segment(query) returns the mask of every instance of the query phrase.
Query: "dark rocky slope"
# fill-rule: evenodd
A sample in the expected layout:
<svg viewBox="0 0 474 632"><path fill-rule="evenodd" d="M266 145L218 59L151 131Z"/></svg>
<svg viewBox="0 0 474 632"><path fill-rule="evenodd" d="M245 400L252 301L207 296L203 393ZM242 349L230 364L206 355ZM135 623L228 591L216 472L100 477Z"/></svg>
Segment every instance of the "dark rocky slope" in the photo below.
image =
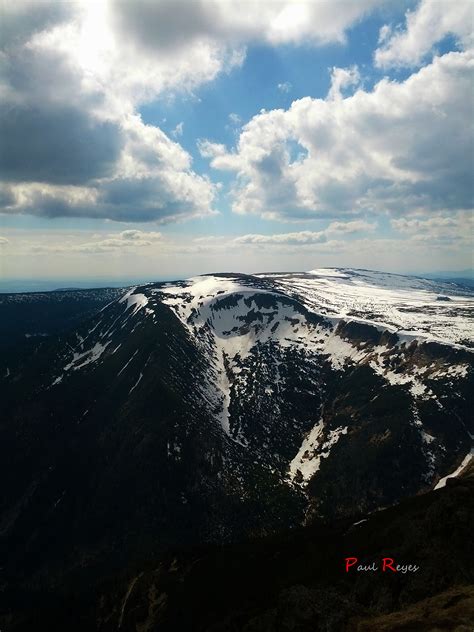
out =
<svg viewBox="0 0 474 632"><path fill-rule="evenodd" d="M33 341L63 332L71 329L85 319L92 316L108 303L122 295L126 291L121 288L102 288L100 289L75 289L44 292L18 293L0 293L0 348L2 355L14 349L18 352L17 345L24 346L29 341Z"/></svg>
<svg viewBox="0 0 474 632"><path fill-rule="evenodd" d="M400 505L368 516L366 521L356 525L347 522L321 523L263 539L222 547L214 546L170 553L99 582L86 581L85 577L47 591L16 592L13 585L3 591L2 629L13 632L33 629L55 631L96 631L223 632L384 632L450 630L469 632L474 620L474 581L472 532L474 528L474 471L471 467L461 478L449 480L445 488L404 501ZM416 573L344 572L344 558L355 555L365 565L389 556L398 563L419 565Z"/></svg>

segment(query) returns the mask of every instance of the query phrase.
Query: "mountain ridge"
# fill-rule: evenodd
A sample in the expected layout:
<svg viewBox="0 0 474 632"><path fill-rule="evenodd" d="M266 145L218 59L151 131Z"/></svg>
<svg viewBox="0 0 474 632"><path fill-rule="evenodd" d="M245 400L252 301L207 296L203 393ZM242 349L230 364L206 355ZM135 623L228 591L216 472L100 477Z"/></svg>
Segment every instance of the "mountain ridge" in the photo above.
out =
<svg viewBox="0 0 474 632"><path fill-rule="evenodd" d="M281 531L318 520L351 519L431 489L471 457L473 368L468 315L474 295L457 286L372 273L336 270L264 275L210 274L184 281L152 283L123 290L71 328L41 340L29 339L26 353L3 358L1 382L6 394L1 403L0 475L12 481L0 505L2 565L18 582L38 582L125 565L130 560L201 542L227 542Z"/></svg>

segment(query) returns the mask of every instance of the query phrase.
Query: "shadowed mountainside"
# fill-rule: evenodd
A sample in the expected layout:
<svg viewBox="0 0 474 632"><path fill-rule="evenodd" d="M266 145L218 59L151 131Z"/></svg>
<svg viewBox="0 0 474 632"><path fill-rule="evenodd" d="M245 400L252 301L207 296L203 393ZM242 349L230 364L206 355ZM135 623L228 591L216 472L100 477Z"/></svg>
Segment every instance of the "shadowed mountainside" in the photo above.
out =
<svg viewBox="0 0 474 632"><path fill-rule="evenodd" d="M101 581L90 581L83 578L48 591L16 592L13 586L3 591L1 628L13 632L21 632L32 629L54 631L122 631L255 632L377 632L452 630L468 632L474 618L474 580L472 535L474 528L474 469L470 466L460 478L453 479L442 489L404 501L399 505L368 516L364 522L352 525L346 521L322 523L265 538L221 547L211 546L170 553ZM357 557L361 564L381 563L382 557L391 557L396 563L420 566L416 573L345 571L345 557Z"/></svg>

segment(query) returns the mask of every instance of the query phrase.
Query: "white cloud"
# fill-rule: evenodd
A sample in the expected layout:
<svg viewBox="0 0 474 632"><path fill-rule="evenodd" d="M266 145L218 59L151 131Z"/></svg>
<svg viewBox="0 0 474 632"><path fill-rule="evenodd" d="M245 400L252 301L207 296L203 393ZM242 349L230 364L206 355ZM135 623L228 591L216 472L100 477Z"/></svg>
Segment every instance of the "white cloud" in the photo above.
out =
<svg viewBox="0 0 474 632"><path fill-rule="evenodd" d="M326 234L322 231L317 232L307 231L301 231L299 232L268 235L260 234L247 234L234 239L235 243L242 244L291 244L295 245L302 244L308 244L323 243L327 241Z"/></svg>
<svg viewBox="0 0 474 632"><path fill-rule="evenodd" d="M1 83L5 97L0 108L0 134L2 138L0 169L4 180L0 208L5 213L27 213L50 217L67 216L83 216L120 220L169 222L215 214L212 208L216 187L207 179L192 171L191 156L158 127L144 124L127 101L117 106L109 76L102 84L100 64L97 73L87 71L87 64L81 60L80 31L84 26L75 14L74 20L34 34L28 41L17 40L4 54ZM69 38L77 47L69 48Z"/></svg>
<svg viewBox="0 0 474 632"><path fill-rule="evenodd" d="M240 125L242 121L241 117L236 113L233 113L233 112L229 114L229 118L230 122L234 125Z"/></svg>
<svg viewBox="0 0 474 632"><path fill-rule="evenodd" d="M286 244L299 245L327 243L335 244L336 242L328 242L328 237L333 234L353 234L359 232L373 232L377 226L362 220L357 220L348 222L331 222L328 227L320 231L303 231L286 233L270 234L249 234L240 236L234 239L234 243L243 244ZM337 242L338 246L341 243Z"/></svg>
<svg viewBox="0 0 474 632"><path fill-rule="evenodd" d="M461 212L448 216L438 215L430 217L412 217L395 219L391 220L391 224L394 229L412 240L420 242L428 242L433 245L438 245L443 244L447 245L452 244L460 248L465 247L472 248L474 236L474 215L470 212Z"/></svg>
<svg viewBox="0 0 474 632"><path fill-rule="evenodd" d="M287 82L278 83L277 86L278 90L283 93L289 93L292 89L292 85L290 82L286 81Z"/></svg>
<svg viewBox="0 0 474 632"><path fill-rule="evenodd" d="M380 31L379 42L382 46L375 52L375 63L380 67L403 66L415 66L420 65L424 57L432 51L435 45L449 35L453 36L461 47L466 49L473 45L473 28L474 10L472 0L422 0L416 10L406 12L406 27L402 30L393 30L390 25L384 25Z"/></svg>
<svg viewBox="0 0 474 632"><path fill-rule="evenodd" d="M350 86L356 86L360 81L360 75L357 66L353 66L349 68L338 68L334 67L332 70L331 79L331 86L328 95L328 100L338 100L343 98L342 91Z"/></svg>
<svg viewBox="0 0 474 632"><path fill-rule="evenodd" d="M0 163L3 190L0 199L0 211L11 214L28 213L50 217L67 216L85 216L121 220L171 222L212 215L216 187L206 178L193 172L190 155L156 126L143 124L136 112L136 105L170 89L190 90L204 81L212 80L223 68L231 68L242 61L241 50L236 49L222 52L219 46L198 42L171 55L141 54L134 37L128 37L117 31L110 2L83 2L65 3L6 2L2 7L2 41L8 42L2 54L0 129L2 144ZM179 137L183 128L182 123L174 129L174 137Z"/></svg>
<svg viewBox="0 0 474 632"><path fill-rule="evenodd" d="M366 221L362 220L355 220L353 221L345 222L341 222L337 221L330 224L326 230L327 233L352 234L358 232L374 232L378 226L374 223L370 223Z"/></svg>
<svg viewBox="0 0 474 632"><path fill-rule="evenodd" d="M177 138L183 135L184 123L183 121L180 121L172 131L171 134L174 138Z"/></svg>
<svg viewBox="0 0 474 632"><path fill-rule="evenodd" d="M175 222L214 214L213 205L218 186L194 171L191 156L177 141L183 127L176 126L172 139L157 126L145 125L136 112L141 104L182 91L191 93L199 86L242 64L248 43L321 45L345 40L347 29L384 2L373 0L345 3L343 12L332 0L302 3L285 0L254 4L239 0L182 1L179 7L170 0L46 2L4 2L2 6L2 77L0 81L2 153L0 163L4 179L0 210L6 213L27 213L50 217L81 216L131 221ZM458 95L469 94L471 59L467 52L443 56L401 84L383 80L370 93L359 89L348 98L346 89L359 83L358 69L333 69L332 86L327 100L306 98L293 102L291 109L260 113L243 128L236 150L230 152L222 145L203 140L197 144L202 156L210 159L215 167L237 172L233 210L286 220L392 211L398 213L466 207L471 199L469 160L472 143L469 102ZM422 58L441 34L452 33L466 46L466 2L459 2L462 19L444 2L439 10L424 2L408 18L406 31L395 31L388 26L381 32L380 65ZM237 126L236 114L229 119Z"/></svg>
<svg viewBox="0 0 474 632"><path fill-rule="evenodd" d="M138 230L127 230L119 233L113 233L104 239L93 239L92 241L82 242L68 240L60 243L56 241L52 243L33 243L28 246L29 251L39 254L87 254L97 254L128 251L129 252L133 251L138 248L150 247L162 243L163 237L161 233L152 231L146 232Z"/></svg>
<svg viewBox="0 0 474 632"><path fill-rule="evenodd" d="M0 236L0 246L7 246L5 245L9 244L9 240L7 238Z"/></svg>
<svg viewBox="0 0 474 632"><path fill-rule="evenodd" d="M419 231L430 230L430 232L434 229L446 230L458 225L458 223L454 218L438 216L439 217L432 217L428 219L424 218L403 218L390 220L392 225L396 230L404 233L413 234Z"/></svg>
<svg viewBox="0 0 474 632"><path fill-rule="evenodd" d="M291 0L275 0L263 3L250 3L245 0L180 0L179 5L173 0L106 0L100 1L78 0L67 4L69 18L65 21L58 17L53 29L45 18L41 25L47 29L39 36L61 54L71 58L81 70L87 83L99 86L107 95L109 108L128 111L138 104L152 100L159 95L181 92L191 92L204 83L212 81L222 72L227 72L242 65L248 44L259 42L275 45L291 43L317 45L345 42L346 32L351 26L380 5L385 4L385 0L360 0L346 5L343 12L330 0L320 0L316 2L295 2ZM24 12L22 21L27 20Z"/></svg>
<svg viewBox="0 0 474 632"><path fill-rule="evenodd" d="M387 41L392 32L392 28L391 26L386 24L381 27L379 33L378 43L381 44Z"/></svg>
<svg viewBox="0 0 474 632"><path fill-rule="evenodd" d="M150 231L146 232L140 230L131 229L123 231L119 234L120 239L124 241L132 241L136 243L141 240L152 241L162 241L163 237L162 233L154 231Z"/></svg>
<svg viewBox="0 0 474 632"><path fill-rule="evenodd" d="M125 1L118 0L112 3L114 20L123 35L134 39L142 49L150 49L165 54L169 51L176 52L197 42L235 44L262 40L272 44L281 44L306 42L317 44L345 41L345 32L350 26L376 7L385 3L378 0L362 0L345 4L343 10L330 0L319 0L315 2L295 2L291 0L275 0L263 3L254 3L243 0L207 0L203 2L181 1L178 11L174 0L160 0L153 2L146 0Z"/></svg>
<svg viewBox="0 0 474 632"><path fill-rule="evenodd" d="M324 266L348 266L393 271L421 273L435 269L460 270L472 267L472 243L468 238L469 224L464 227L465 240L416 239L425 230L412 226L412 232L402 232L396 237L383 238L374 234L332 240L327 228L322 231L304 231L274 235L240 236L210 235L197 238L181 231L161 236L151 231L126 231L92 235L79 231L63 231L56 229L48 231L10 229L4 233L11 246L7 248L0 248L4 276L31 278L45 277L76 277L79 266L82 278L102 276L124 280L139 275L153 281L158 274L184 278L197 274L227 269L251 273L273 270L307 270ZM422 217L405 219L424 221ZM325 241L322 232L328 233Z"/></svg>
<svg viewBox="0 0 474 632"><path fill-rule="evenodd" d="M235 150L223 154L221 146L208 154L213 168L235 171L238 179L233 191L233 211L242 214L257 214L267 218L285 220L331 217L389 212L399 216L408 213L468 209L472 204L471 160L473 143L472 112L469 96L472 85L473 54L467 51L447 53L400 83L383 78L370 92L359 88L352 96L333 98L341 85L357 78L352 69L346 74L332 72L338 89L333 85L326 100L307 97L293 102L288 110L263 111L244 125Z"/></svg>
<svg viewBox="0 0 474 632"><path fill-rule="evenodd" d="M2 5L2 60L0 130L3 146L0 161L4 189L0 201L0 211L7 213L26 213L50 217L83 216L116 220L171 222L212 215L216 186L193 171L191 157L176 141L184 130L181 122L168 137L158 126L145 125L137 114L138 107L157 98L193 90L243 63L246 44L263 41L271 45L286 43L318 45L344 41L346 30L381 1L367 0L349 4L342 12L329 1L303 3L281 0L261 4L234 0L181 1L178 8L175 0L122 0L46 2L5 0ZM215 154L218 146L202 146L202 151Z"/></svg>
<svg viewBox="0 0 474 632"><path fill-rule="evenodd" d="M212 142L206 139L198 139L197 146L201 156L205 158L215 158L219 156L226 156L226 149L225 145L217 143Z"/></svg>
<svg viewBox="0 0 474 632"><path fill-rule="evenodd" d="M29 182L11 183L6 187L9 197L4 204L3 211L9 213L30 213L48 217L71 216L83 216L128 221L155 221L164 223L215 214L212 208L216 187L206 178L198 175L191 170L191 157L180 145L172 141L157 127L144 125L138 116L128 116L119 121L123 144L112 171L105 177L91 178L81 185L65 184Z"/></svg>

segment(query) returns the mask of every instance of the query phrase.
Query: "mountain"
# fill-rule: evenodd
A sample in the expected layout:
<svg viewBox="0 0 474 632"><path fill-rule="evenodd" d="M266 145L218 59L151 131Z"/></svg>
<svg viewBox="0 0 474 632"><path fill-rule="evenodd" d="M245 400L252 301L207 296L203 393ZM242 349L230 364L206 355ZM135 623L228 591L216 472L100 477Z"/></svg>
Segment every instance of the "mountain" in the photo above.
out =
<svg viewBox="0 0 474 632"><path fill-rule="evenodd" d="M93 290L102 297L95 307L77 304L77 321L46 336L29 338L25 348L1 358L0 475L8 484L0 500L1 560L5 581L21 589L49 589L67 581L88 582L182 546L231 542L297 528L318 521L353 520L444 484L448 474L463 470L471 459L473 370L472 310L474 292L455 284L362 270L324 269L307 273L213 274L178 282L151 283L109 296L112 290ZM0 302L0 319L6 305Z"/></svg>
<svg viewBox="0 0 474 632"><path fill-rule="evenodd" d="M121 288L102 288L97 290L90 289L80 290L80 289L45 292L17 293L0 293L0 316L1 320L0 341L0 351L4 354L10 352L16 356L22 351L17 348L25 346L29 348L28 342L29 338L43 338L67 331L93 315L108 303L122 295L125 290Z"/></svg>

